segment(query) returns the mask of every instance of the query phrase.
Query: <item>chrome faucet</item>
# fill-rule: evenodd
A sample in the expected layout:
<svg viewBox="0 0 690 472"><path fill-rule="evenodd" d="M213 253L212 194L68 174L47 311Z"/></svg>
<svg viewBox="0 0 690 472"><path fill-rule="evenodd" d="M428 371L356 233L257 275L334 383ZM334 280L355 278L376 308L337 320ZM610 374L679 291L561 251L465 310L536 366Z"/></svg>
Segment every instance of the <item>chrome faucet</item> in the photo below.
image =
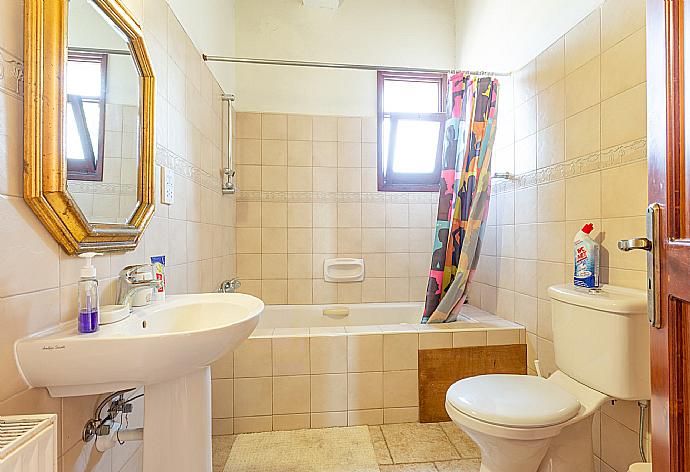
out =
<svg viewBox="0 0 690 472"><path fill-rule="evenodd" d="M163 282L159 280L135 280L136 275L148 272L152 274L152 268L151 264L139 264L137 265L131 265L126 267L120 271L117 287L117 292L116 303L120 305L125 305L131 308L131 300L133 295L138 291L151 288L158 289Z"/></svg>
<svg viewBox="0 0 690 472"><path fill-rule="evenodd" d="M220 293L234 293L241 286L241 282L237 277L232 279L223 281L217 291Z"/></svg>

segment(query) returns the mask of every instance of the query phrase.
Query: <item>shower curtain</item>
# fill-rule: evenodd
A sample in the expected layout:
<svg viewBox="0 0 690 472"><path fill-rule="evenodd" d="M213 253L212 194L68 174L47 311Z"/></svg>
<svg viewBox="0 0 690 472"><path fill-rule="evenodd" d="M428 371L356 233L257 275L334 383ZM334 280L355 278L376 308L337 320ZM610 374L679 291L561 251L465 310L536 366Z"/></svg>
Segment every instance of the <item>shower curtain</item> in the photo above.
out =
<svg viewBox="0 0 690 472"><path fill-rule="evenodd" d="M466 299L468 286L474 275L479 257L489 205L490 191L490 164L496 124L498 81L489 77L477 78L459 72L450 78L439 199L431 266L422 323L454 321Z"/></svg>

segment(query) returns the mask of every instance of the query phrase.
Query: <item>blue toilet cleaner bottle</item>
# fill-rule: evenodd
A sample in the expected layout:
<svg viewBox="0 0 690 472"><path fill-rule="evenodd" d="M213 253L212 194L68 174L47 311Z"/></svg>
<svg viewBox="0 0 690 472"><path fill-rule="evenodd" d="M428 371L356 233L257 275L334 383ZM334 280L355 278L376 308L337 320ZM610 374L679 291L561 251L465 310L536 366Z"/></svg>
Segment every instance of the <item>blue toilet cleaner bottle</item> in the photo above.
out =
<svg viewBox="0 0 690 472"><path fill-rule="evenodd" d="M574 242L574 285L591 289L600 287L599 278L599 244L589 236L594 227L592 223L588 223L575 235Z"/></svg>

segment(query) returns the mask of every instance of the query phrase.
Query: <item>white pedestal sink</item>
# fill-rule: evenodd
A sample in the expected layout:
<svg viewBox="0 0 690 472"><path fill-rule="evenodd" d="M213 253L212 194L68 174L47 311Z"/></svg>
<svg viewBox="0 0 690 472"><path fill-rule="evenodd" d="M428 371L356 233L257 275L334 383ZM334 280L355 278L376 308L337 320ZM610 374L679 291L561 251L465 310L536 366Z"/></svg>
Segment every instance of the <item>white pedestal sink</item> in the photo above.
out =
<svg viewBox="0 0 690 472"><path fill-rule="evenodd" d="M250 335L256 326L264 306L261 300L245 294L198 294L170 297L164 302L135 310L129 318L100 328L97 333L78 335L75 321L16 341L15 350L19 367L30 387L47 387L51 396L60 397L106 393L144 385L146 405L144 412L144 463L146 472L157 470L162 463L157 458L164 457L165 470L170 472L186 470L210 471L210 425L211 421L209 365L228 351L234 349Z"/></svg>

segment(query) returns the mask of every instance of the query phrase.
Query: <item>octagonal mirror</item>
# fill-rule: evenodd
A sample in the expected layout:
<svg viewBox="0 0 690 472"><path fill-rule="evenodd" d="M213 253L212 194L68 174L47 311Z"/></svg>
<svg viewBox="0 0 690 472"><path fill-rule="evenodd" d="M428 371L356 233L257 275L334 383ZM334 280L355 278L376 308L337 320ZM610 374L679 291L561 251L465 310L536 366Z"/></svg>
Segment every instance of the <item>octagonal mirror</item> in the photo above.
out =
<svg viewBox="0 0 690 472"><path fill-rule="evenodd" d="M135 248L153 213L154 185L153 177L154 159L153 117L154 76L140 28L128 10L117 0L26 0L25 5L25 200L59 243L70 254L94 250L105 251Z"/></svg>

